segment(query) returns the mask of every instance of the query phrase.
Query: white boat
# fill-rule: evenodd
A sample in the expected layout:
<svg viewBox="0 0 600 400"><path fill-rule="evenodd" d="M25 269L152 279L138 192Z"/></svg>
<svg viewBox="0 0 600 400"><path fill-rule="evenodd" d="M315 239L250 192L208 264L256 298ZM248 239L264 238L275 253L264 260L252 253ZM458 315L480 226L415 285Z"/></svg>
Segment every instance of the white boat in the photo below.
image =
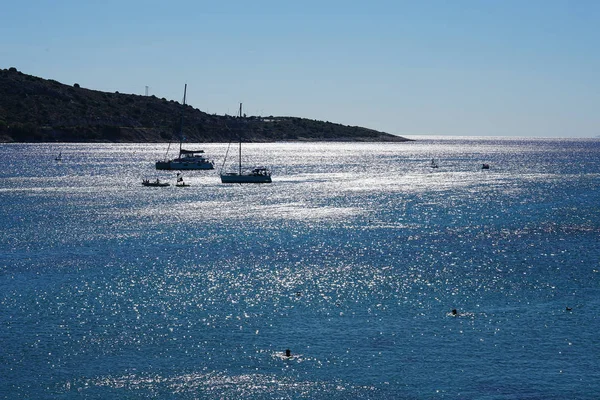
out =
<svg viewBox="0 0 600 400"><path fill-rule="evenodd" d="M177 158L169 160L167 157L170 147L170 142L164 160L160 160L155 163L156 170L209 170L214 169L214 163L204 156L204 150L186 150L182 148L183 136L183 111L185 108L187 85L186 83L184 90L183 108L182 111L180 129L180 138L179 155Z"/></svg>
<svg viewBox="0 0 600 400"><path fill-rule="evenodd" d="M242 143L240 139L239 143L238 160L238 171L234 172L229 172L223 173L223 167L220 172L221 182L224 183L271 183L271 173L269 169L265 167L255 167L248 171L242 171ZM240 103L239 117L242 117L242 104ZM224 167L227 156L226 154L223 164ZM227 153L229 152L229 148L228 147Z"/></svg>

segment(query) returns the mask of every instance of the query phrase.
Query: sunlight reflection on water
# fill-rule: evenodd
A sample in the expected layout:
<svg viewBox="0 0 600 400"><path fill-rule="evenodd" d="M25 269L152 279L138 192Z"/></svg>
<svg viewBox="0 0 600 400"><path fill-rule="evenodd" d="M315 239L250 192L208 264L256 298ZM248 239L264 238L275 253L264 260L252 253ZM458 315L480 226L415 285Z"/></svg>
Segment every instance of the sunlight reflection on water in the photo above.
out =
<svg viewBox="0 0 600 400"><path fill-rule="evenodd" d="M598 326L598 197L599 161L595 147L574 142L437 138L408 143L274 143L245 145L245 162L271 166L274 174L271 185L222 185L217 174L227 146L223 144L200 144L217 163L214 171L184 173L189 188L142 188L142 178L176 181L174 172L154 170L154 161L163 157L166 145L50 144L0 146L7 168L1 171L3 234L0 240L0 317L5 365L0 365L1 387L24 397L43 398L47 387L59 386L62 397L139 397L230 398L241 397L326 398L435 398L438 388L453 398L481 398L498 394L482 380L482 375L502 377L513 383L506 396L518 397L529 384L528 376L544 383L535 395L569 394L561 377L548 371L548 362L591 383L596 375L592 337ZM290 346L299 357L293 361L274 356ZM462 309L459 317L447 317L451 308ZM62 151L63 162L54 162L56 152ZM567 302L578 312L565 314ZM490 163L490 170L480 170L483 162ZM586 163L571 162L574 154ZM564 337L576 345L564 347ZM429 167L434 157L440 168Z"/></svg>

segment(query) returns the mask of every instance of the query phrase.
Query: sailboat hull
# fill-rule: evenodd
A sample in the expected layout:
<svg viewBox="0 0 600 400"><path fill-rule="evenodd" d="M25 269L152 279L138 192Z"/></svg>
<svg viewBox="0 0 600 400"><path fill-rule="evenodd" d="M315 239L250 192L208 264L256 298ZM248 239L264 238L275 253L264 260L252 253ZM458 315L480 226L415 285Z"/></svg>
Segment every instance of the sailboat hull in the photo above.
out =
<svg viewBox="0 0 600 400"><path fill-rule="evenodd" d="M171 160L169 161L157 161L155 165L157 170L210 170L214 169L214 164L208 161L202 162L195 162L185 161Z"/></svg>
<svg viewBox="0 0 600 400"><path fill-rule="evenodd" d="M224 183L271 183L271 175L251 175L253 174L248 175L233 173L229 173L227 174L221 174L221 182Z"/></svg>

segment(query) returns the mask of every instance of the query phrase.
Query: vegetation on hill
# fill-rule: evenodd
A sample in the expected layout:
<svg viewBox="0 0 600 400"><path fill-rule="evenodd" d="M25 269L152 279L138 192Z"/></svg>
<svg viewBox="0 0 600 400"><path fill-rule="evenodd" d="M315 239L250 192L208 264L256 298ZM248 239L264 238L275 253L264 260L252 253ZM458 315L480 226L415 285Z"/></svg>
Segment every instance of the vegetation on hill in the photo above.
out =
<svg viewBox="0 0 600 400"><path fill-rule="evenodd" d="M82 88L76 83L72 86L21 73L14 68L0 69L0 142L164 142L179 139L180 120L182 105L175 101L140 95L103 92ZM183 111L185 118L183 134L188 142L226 142L240 138L244 141L316 141L320 140L339 141L407 141L405 138L364 128L294 117L238 117L211 115L187 105Z"/></svg>

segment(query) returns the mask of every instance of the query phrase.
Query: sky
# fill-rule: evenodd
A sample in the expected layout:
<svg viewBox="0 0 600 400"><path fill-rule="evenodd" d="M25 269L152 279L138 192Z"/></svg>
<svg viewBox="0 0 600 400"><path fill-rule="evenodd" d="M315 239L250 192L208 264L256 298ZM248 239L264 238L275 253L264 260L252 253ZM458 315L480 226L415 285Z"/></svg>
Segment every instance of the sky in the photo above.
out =
<svg viewBox="0 0 600 400"><path fill-rule="evenodd" d="M182 102L184 85L188 84L187 103L207 113L235 115L241 102L246 115L300 117L369 128L402 136L423 135L550 137L600 137L600 0L561 0L333 1L271 1L103 0L22 0L3 2L0 13L0 69L14 67L24 73L100 91L145 94Z"/></svg>

